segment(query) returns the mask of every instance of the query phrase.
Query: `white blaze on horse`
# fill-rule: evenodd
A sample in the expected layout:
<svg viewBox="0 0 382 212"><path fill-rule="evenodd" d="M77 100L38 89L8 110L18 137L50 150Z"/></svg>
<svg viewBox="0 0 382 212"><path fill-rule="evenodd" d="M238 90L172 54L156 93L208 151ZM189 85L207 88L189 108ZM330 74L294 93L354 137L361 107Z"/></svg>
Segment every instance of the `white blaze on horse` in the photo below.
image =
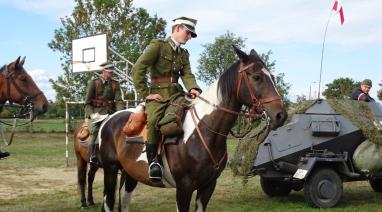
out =
<svg viewBox="0 0 382 212"><path fill-rule="evenodd" d="M118 170L122 170L121 181L119 191L120 195L119 210L127 211L130 202L131 194L136 186L138 181L151 186L160 187L176 187L176 195L177 211L188 212L193 191L197 191L196 200L196 211L205 211L216 185L217 180L226 165L227 159L227 136L233 126L242 106L245 105L252 108L252 112L249 116L257 117L261 114L266 113L270 120L273 128L281 126L287 117L282 100L276 89L274 80L266 68L265 64L253 49L249 56L240 50L235 48L240 60L235 63L213 84L198 98L192 101L191 108L187 113L183 124L184 134L171 144L166 144L162 146L161 160L165 169L162 181L154 183L149 180L147 159L144 153L144 141L127 141L122 129L132 113L128 111L119 111L108 118L101 128L99 137L101 141L100 146L99 158L104 168L104 196L103 211L112 211L114 207L117 176Z"/></svg>

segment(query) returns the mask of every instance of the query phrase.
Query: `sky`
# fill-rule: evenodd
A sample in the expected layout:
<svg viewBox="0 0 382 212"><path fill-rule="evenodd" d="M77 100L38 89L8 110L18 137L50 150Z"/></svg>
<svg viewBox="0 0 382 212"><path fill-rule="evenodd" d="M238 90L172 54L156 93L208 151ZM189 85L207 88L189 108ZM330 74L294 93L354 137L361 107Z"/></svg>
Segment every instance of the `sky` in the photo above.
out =
<svg viewBox="0 0 382 212"><path fill-rule="evenodd" d="M213 43L215 38L224 34L229 31L236 35L246 39L246 53L253 49L260 53L273 52L271 59L276 61L276 68L275 73L284 73L286 82L292 85L289 95L290 99L295 100L297 95L313 96L317 95L320 72L321 55L325 28L330 15L334 0L317 0L313 1L299 0L290 0L286 1L278 0L211 0L207 1L203 0L184 1L176 0L135 0L133 6L146 8L151 15L157 15L168 22L167 31L169 35L172 19L182 16L190 17L198 20L196 30L198 37L189 41L185 46L189 51L193 73L197 71L198 60L204 49L201 45ZM0 64L8 64L19 56L26 56L25 68L48 98L54 100L55 94L48 79L54 79L63 74L60 64L60 54L51 50L47 45L53 38L55 30L61 27L60 18L68 15L72 12L74 5L73 0L0 0L0 25L2 29L0 35ZM352 0L343 0L342 4L346 22L341 26L339 14L333 12L328 26L323 59L321 91L325 90L325 85L340 77L349 77L356 81L361 81L366 78L374 80L371 95L376 98L376 91L382 88L377 85L382 82L382 64L380 60L382 55L382 0L370 0L366 1Z"/></svg>

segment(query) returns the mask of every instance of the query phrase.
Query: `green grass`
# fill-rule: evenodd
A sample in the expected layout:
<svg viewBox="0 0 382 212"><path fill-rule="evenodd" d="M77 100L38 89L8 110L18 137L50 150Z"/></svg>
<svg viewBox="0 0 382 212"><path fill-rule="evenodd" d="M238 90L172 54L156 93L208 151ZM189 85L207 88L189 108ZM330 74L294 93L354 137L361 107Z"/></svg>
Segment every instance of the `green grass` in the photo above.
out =
<svg viewBox="0 0 382 212"><path fill-rule="evenodd" d="M70 168L65 168L65 141L64 134L25 134L17 134L12 146L5 148L13 154L8 159L0 161L0 171L5 172L29 170L31 171L46 168L58 170L54 172L45 174L58 175L64 172L70 173L66 180L73 183L66 183L64 189L57 189L58 183L51 187L46 193L28 194L10 199L0 199L0 211L81 211L79 193L75 183L76 173L74 165L75 160L71 141L69 145ZM258 177L250 178L248 184L243 186L241 177L233 177L230 170L226 169L218 180L218 184L208 206L208 211L230 212L265 211L318 211L309 207L305 202L302 191L297 192L293 191L289 196L281 198L269 198L261 190ZM329 211L381 211L382 207L381 194L373 192L367 182L344 183L344 194L339 204ZM145 212L154 211L165 212L176 211L175 200L175 189L152 188L139 183L132 199L131 211ZM102 170L97 173L98 177L94 185L94 195L97 206L84 211L99 211L101 207L103 185ZM14 175L4 176L0 174L0 184L22 176ZM23 182L37 185L43 187L47 179L42 176L40 181ZM237 142L231 140L228 144L229 156L231 155ZM14 190L22 189L20 185L13 184ZM194 199L191 206L191 211L194 210Z"/></svg>
<svg viewBox="0 0 382 212"><path fill-rule="evenodd" d="M22 119L18 120L18 125L21 125L16 128L16 132L30 132L31 129L33 133L34 132L54 133L57 132L65 132L65 119L37 119L32 122L32 127L29 126L28 120ZM76 118L75 120L71 120L71 122L69 125L69 130L71 131L75 128L79 126L83 121L82 119L77 120ZM4 128L6 132L10 132L12 128L11 126L3 125ZM1 120L9 124L13 124L13 119L3 119Z"/></svg>

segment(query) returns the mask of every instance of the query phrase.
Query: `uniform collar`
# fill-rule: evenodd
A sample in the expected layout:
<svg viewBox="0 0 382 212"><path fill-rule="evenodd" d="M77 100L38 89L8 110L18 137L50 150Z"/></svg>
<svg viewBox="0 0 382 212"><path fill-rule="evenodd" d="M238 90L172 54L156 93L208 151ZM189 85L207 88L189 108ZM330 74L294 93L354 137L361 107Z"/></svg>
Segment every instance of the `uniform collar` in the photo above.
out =
<svg viewBox="0 0 382 212"><path fill-rule="evenodd" d="M174 51L177 51L177 48L180 48L180 44L175 41L170 37L172 36L169 36L166 40L170 45Z"/></svg>

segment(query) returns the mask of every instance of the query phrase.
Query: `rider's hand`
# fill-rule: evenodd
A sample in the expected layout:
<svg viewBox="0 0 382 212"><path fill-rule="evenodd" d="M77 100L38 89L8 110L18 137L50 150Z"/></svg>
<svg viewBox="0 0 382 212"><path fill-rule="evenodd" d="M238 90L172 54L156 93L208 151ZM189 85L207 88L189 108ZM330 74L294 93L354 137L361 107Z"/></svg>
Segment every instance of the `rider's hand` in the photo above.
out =
<svg viewBox="0 0 382 212"><path fill-rule="evenodd" d="M147 101L148 100L163 101L163 97L161 95L157 94L151 94L147 96L146 97Z"/></svg>
<svg viewBox="0 0 382 212"><path fill-rule="evenodd" d="M199 96L200 94L200 92L196 89L191 89L189 93L193 99Z"/></svg>
<svg viewBox="0 0 382 212"><path fill-rule="evenodd" d="M90 116L91 120L93 120L97 119L100 115L99 113L92 113Z"/></svg>

